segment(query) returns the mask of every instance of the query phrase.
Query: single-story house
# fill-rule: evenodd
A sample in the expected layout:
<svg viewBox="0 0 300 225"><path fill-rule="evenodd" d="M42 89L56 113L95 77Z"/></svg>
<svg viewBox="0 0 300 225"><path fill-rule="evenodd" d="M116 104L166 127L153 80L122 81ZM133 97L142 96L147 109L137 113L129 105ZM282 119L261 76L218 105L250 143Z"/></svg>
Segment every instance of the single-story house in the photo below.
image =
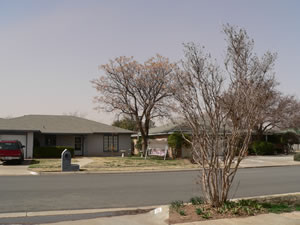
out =
<svg viewBox="0 0 300 225"><path fill-rule="evenodd" d="M164 145L167 146L168 144L168 137L175 132L183 133L187 134L191 134L191 129L187 126L182 123L181 124L169 123L168 124L161 126L149 129L149 138L148 147L151 148L163 148L160 146ZM272 136L279 135L281 135L287 132L291 132L296 134L300 137L300 129L289 129L283 130L277 129L273 129L265 134L264 137L266 141L272 139ZM186 147L182 147L181 152L181 157L189 157L191 154L191 149ZM140 152L139 151L136 147L137 139L139 135L140 134L132 134L132 139L135 147L134 148L134 154L138 154ZM299 151L300 149L300 144L294 144L293 147L294 150ZM170 148L168 148L169 150L168 149L169 156L172 156L172 152Z"/></svg>
<svg viewBox="0 0 300 225"><path fill-rule="evenodd" d="M168 137L175 132L181 132L187 134L191 134L191 132L190 128L184 125L181 125L173 123L169 123L167 124L149 129L149 136L148 147L151 148L159 148L164 149L163 145L164 146L168 146ZM134 146L134 154L138 154L140 152L139 151L136 147L137 139L139 135L140 134L132 134L132 138ZM190 148L183 147L181 153L181 157L188 157L192 154ZM171 158L172 156L172 150L169 146L168 148L168 154Z"/></svg>
<svg viewBox="0 0 300 225"><path fill-rule="evenodd" d="M33 157L33 149L37 146L68 146L74 148L74 154L77 156L104 156L117 155L121 155L121 150L131 151L131 136L134 132L124 129L112 126L86 119L73 116L63 115L26 115L24 116L7 119L0 119L0 140L19 140L25 146L24 157L28 159Z"/></svg>

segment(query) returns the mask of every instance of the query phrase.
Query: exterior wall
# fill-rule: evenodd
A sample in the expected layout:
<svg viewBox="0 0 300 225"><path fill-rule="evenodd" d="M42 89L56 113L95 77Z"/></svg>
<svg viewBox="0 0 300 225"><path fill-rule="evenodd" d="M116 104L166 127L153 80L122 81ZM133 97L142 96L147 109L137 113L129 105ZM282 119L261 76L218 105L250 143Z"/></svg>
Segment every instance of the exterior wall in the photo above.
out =
<svg viewBox="0 0 300 225"><path fill-rule="evenodd" d="M300 151L300 144L295 144L292 146L295 151Z"/></svg>
<svg viewBox="0 0 300 225"><path fill-rule="evenodd" d="M103 135L101 134L90 134L92 135L87 135L85 139L85 148L84 155L87 156L99 156L103 155Z"/></svg>
<svg viewBox="0 0 300 225"><path fill-rule="evenodd" d="M63 146L70 147L74 148L75 140L75 136L79 136L77 135L62 135L58 134L60 135L56 135L56 145L59 146ZM34 136L35 141L37 141L38 142L40 146L45 146L45 134L35 133Z"/></svg>
<svg viewBox="0 0 300 225"><path fill-rule="evenodd" d="M117 152L104 152L103 149L103 140L104 135L102 134L90 134L92 135L87 135L85 139L85 148L84 155L87 156L119 156L123 153L119 152L122 150L130 151L131 147L131 135L129 134L119 134L119 151Z"/></svg>
<svg viewBox="0 0 300 225"><path fill-rule="evenodd" d="M66 146L73 147L74 149L75 141L75 135L56 135L56 145L59 146Z"/></svg>
<svg viewBox="0 0 300 225"><path fill-rule="evenodd" d="M118 156L122 154L120 150L126 150L127 152L130 151L131 147L131 135L129 134L119 134L119 150L118 152L104 152L103 149L103 134L90 134L88 135L56 135L56 145L59 146L66 146L73 147L74 149L75 141L75 137L80 136L84 137L83 138L83 155L86 156ZM35 140L39 142L40 146L45 146L45 134L35 133L34 136Z"/></svg>
<svg viewBox="0 0 300 225"><path fill-rule="evenodd" d="M128 151L127 152L127 156L129 154L131 154L131 134L120 134L119 137L119 151L124 150Z"/></svg>

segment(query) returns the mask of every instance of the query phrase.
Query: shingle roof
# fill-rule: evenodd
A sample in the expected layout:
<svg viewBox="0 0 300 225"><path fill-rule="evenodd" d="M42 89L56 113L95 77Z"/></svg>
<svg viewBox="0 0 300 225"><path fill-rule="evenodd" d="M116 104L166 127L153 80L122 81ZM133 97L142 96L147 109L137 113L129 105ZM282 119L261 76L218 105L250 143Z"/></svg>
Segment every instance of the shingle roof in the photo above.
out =
<svg viewBox="0 0 300 225"><path fill-rule="evenodd" d="M79 134L102 133L126 133L130 134L135 132L128 130L108 125L94 121L86 119L73 116L61 115L25 115L25 116L8 119L0 119L0 130L5 131L39 131L43 133L58 133Z"/></svg>
<svg viewBox="0 0 300 225"><path fill-rule="evenodd" d="M172 133L177 131L178 132L182 131L183 132L189 132L191 131L187 126L183 125L181 125L173 123L170 123L165 125L153 128L152 127L149 131L149 134L165 134Z"/></svg>
<svg viewBox="0 0 300 225"><path fill-rule="evenodd" d="M190 133L191 131L191 130L188 126L184 125L182 124L184 123L178 124L173 123L170 123L157 127L149 129L149 136L156 135L160 135L171 134L175 132L179 132ZM133 134L132 137L138 136L137 135L137 134ZM140 133L139 134L140 136Z"/></svg>

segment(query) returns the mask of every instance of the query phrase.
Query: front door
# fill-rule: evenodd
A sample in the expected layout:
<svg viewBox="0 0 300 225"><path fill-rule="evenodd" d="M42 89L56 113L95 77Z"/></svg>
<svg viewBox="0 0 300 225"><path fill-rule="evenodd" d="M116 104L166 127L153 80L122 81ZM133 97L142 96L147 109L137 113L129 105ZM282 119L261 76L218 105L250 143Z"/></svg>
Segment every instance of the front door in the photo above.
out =
<svg viewBox="0 0 300 225"><path fill-rule="evenodd" d="M80 136L76 136L75 139L75 146L74 150L75 150L74 152L75 156L82 156L83 154L83 138Z"/></svg>

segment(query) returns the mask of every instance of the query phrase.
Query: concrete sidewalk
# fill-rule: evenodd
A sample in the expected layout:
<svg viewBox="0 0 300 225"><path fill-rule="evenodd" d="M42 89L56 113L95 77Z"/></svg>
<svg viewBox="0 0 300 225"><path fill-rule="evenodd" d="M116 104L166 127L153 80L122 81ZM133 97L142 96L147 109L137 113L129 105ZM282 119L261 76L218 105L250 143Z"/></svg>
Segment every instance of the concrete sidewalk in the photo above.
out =
<svg viewBox="0 0 300 225"><path fill-rule="evenodd" d="M197 222L193 222L178 224L179 225L299 225L300 223L300 212L290 212L292 213L275 214L271 213L269 214L265 214L243 218L236 218L226 219L212 220Z"/></svg>
<svg viewBox="0 0 300 225"><path fill-rule="evenodd" d="M104 217L92 219L85 220L69 221L65 221L57 223L53 223L50 225L83 225L81 224L90 225L164 225L168 224L168 209L167 205L162 207L162 212L155 213L155 210L145 214L132 215L109 217ZM300 212L290 212L292 213L273 214L273 213L247 217L243 218L235 218L227 219L211 220L196 222L182 223L177 225L255 225L300 225Z"/></svg>
<svg viewBox="0 0 300 225"><path fill-rule="evenodd" d="M168 223L165 222L169 216L169 210L168 206L148 206L150 207L126 208L98 209L74 210L51 211L37 212L30 212L8 213L0 213L0 224L42 224L65 225L81 225L83 224L88 225L92 225L96 224L105 225L109 224L116 225L121 225L125 224L132 225L164 225Z"/></svg>
<svg viewBox="0 0 300 225"><path fill-rule="evenodd" d="M70 221L66 221L55 223L49 223L52 225L106 225L168 225L167 220L169 216L169 213L168 206L163 206L144 214L130 215L120 216L108 217L104 217L92 219L84 220Z"/></svg>
<svg viewBox="0 0 300 225"><path fill-rule="evenodd" d="M53 223L40 223L38 224L61 225L120 225L168 225L168 217L169 215L168 206L163 206L147 213L134 215L115 216L109 217L102 217L90 219L76 220L64 221ZM292 213L273 214L273 213L247 217L241 218L233 218L227 219L211 220L194 222L182 223L177 225L253 225L251 224L260 225L300 225L300 212L290 212Z"/></svg>

